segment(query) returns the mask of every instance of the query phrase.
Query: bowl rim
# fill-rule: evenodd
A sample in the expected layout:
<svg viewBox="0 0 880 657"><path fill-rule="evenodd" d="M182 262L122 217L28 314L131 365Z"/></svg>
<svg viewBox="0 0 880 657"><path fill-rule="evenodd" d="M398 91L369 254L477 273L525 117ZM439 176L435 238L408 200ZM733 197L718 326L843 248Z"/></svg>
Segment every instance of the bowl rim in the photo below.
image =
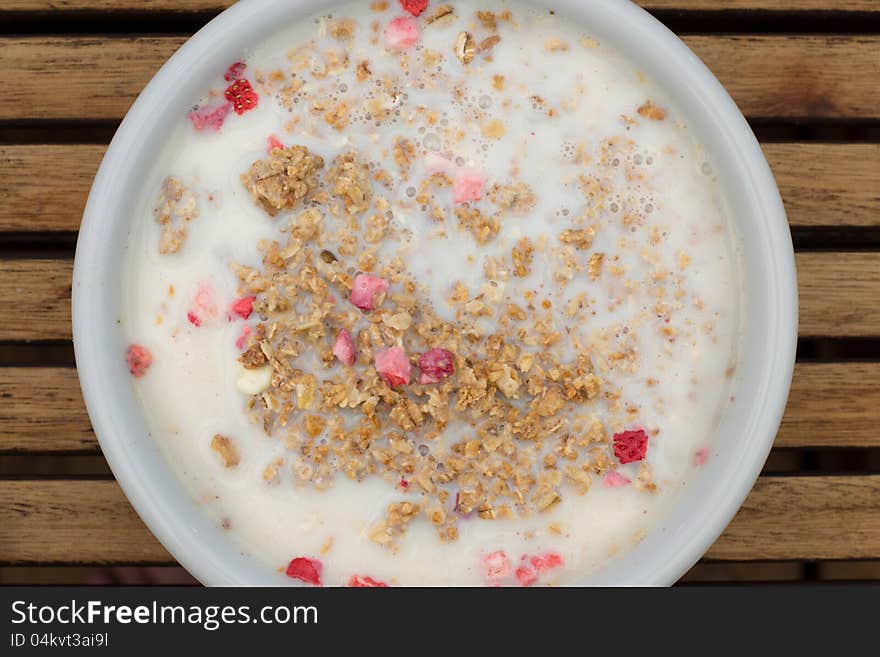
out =
<svg viewBox="0 0 880 657"><path fill-rule="evenodd" d="M168 473L138 466L148 440L131 416L133 393L128 385L110 385L120 380L121 358L106 345L114 343L112 321L101 322L108 282L114 279L107 241L123 220L123 183L134 174L134 159L127 155L161 126L160 118L173 110L168 92L182 77L199 78L205 62L250 41L253 34L268 33L281 17L304 16L331 3L319 0L240 0L197 32L160 69L129 109L105 154L91 190L78 237L72 284L73 339L79 379L89 416L105 457L129 501L155 536L179 563L205 585L278 584L282 580L260 576L259 569L247 566L248 557L230 546L218 547L208 527L193 515L193 501L177 501L179 511L167 512L177 490ZM793 371L797 336L797 282L791 237L783 205L770 168L749 125L720 83L686 45L652 16L628 0L530 0L535 4L621 26L633 35L633 49L656 48L663 56L662 67L674 68L693 110L710 118L720 141L750 197L745 201L756 214L751 227L760 232L759 250L767 300L761 333L761 370L754 380L753 401L742 421L743 449L732 459L716 467L717 482L691 515L678 520L646 550L641 544L619 559L619 566L600 571L585 583L593 585L667 585L675 582L706 552L740 508L756 480L770 450L786 404Z"/></svg>

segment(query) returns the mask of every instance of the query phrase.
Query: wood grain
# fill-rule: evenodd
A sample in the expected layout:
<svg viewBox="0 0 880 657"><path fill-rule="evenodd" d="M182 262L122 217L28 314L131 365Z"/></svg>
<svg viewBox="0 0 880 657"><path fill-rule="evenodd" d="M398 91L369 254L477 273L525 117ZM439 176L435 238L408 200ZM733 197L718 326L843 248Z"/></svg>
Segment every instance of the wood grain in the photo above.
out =
<svg viewBox="0 0 880 657"><path fill-rule="evenodd" d="M637 4L648 10L704 11L725 10L814 11L856 11L873 12L880 11L880 7L875 0L636 0ZM7 10L24 11L80 11L84 10L149 11L172 11L183 12L206 11L219 11L233 4L233 0L5 0L3 8Z"/></svg>
<svg viewBox="0 0 880 657"><path fill-rule="evenodd" d="M762 477L733 521L706 556L711 559L728 561L875 558L880 557L880 476L816 476L812 477ZM172 560L135 514L114 480L2 480L0 484L0 564L166 563Z"/></svg>
<svg viewBox="0 0 880 657"><path fill-rule="evenodd" d="M880 363L800 363L796 366L791 395L774 447L791 448L842 447L880 447ZM100 451L83 403L75 370L67 367L7 367L0 371L0 454L31 454L58 453L96 454Z"/></svg>
<svg viewBox="0 0 880 657"><path fill-rule="evenodd" d="M55 452L98 453L98 446L82 398L75 368L59 368L17 367L13 368L0 368L0 453L32 453Z"/></svg>
<svg viewBox="0 0 880 657"><path fill-rule="evenodd" d="M880 226L880 144L776 143L767 143L762 146L772 167L785 203L790 225L794 227L847 227ZM106 148L102 145L63 144L59 145L0 145L0 231L74 231L78 230L92 180Z"/></svg>
<svg viewBox="0 0 880 657"><path fill-rule="evenodd" d="M800 335L805 336L836 337L877 337L880 333L880 253L803 252L797 254L800 300ZM71 338L69 297L73 262L66 260L8 259L0 261L0 304L8 308L16 308L16 313L4 313L0 319L0 340L66 340ZM35 321L22 321L23 316Z"/></svg>
<svg viewBox="0 0 880 657"><path fill-rule="evenodd" d="M0 304L11 311L2 313L0 317L0 340L71 340L70 309L71 284L73 264L72 260L14 259L0 260Z"/></svg>
<svg viewBox="0 0 880 657"><path fill-rule="evenodd" d="M880 112L875 81L880 75L880 36L757 35L753 36L688 36L683 39L724 83L745 114L754 117L803 118L879 118ZM0 39L0 81L5 92L0 98L0 119L119 119L158 68L183 41L183 37L33 37Z"/></svg>

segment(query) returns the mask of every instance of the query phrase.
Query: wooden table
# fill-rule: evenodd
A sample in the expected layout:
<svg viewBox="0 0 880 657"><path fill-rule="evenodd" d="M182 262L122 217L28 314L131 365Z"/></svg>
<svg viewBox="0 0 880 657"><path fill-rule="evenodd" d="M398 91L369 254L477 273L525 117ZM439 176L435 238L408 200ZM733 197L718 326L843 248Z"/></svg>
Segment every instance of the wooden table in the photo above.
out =
<svg viewBox="0 0 880 657"><path fill-rule="evenodd" d="M799 357L787 412L766 468L740 513L685 582L798 581L880 578L880 0L644 0L641 4L678 32L724 83L754 127L781 187L797 251L801 301ZM88 581L161 581L179 576L167 554L131 509L103 460L81 399L72 352L69 293L76 233L90 184L106 145L131 102L164 60L193 32L229 3L222 0L0 0L0 573L0 583L72 583ZM165 566L145 570L128 566Z"/></svg>

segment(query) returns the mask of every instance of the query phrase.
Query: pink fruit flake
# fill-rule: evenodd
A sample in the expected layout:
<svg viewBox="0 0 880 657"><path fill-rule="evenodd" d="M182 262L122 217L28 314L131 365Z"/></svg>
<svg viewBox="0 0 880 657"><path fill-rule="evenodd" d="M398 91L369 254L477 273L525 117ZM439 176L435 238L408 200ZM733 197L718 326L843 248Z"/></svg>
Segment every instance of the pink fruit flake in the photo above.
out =
<svg viewBox="0 0 880 657"><path fill-rule="evenodd" d="M645 458L648 446L648 435L642 428L630 431L626 431L619 433L613 434L613 445L614 453L621 464L625 464L633 462L641 461Z"/></svg>
<svg viewBox="0 0 880 657"><path fill-rule="evenodd" d="M297 557L290 562L286 570L286 575L291 578L300 580L306 583L318 586L322 585L321 578L322 564L319 560L305 557Z"/></svg>
<svg viewBox="0 0 880 657"><path fill-rule="evenodd" d="M387 583L379 581L367 576L353 575L348 582L348 587L388 587Z"/></svg>
<svg viewBox="0 0 880 657"><path fill-rule="evenodd" d="M268 144L268 152L270 153L274 150L278 149L283 150L285 147L283 143L274 135L270 135L267 140Z"/></svg>
<svg viewBox="0 0 880 657"><path fill-rule="evenodd" d="M537 581L538 577L534 570L525 566L519 566L515 572L516 578L521 586L530 586Z"/></svg>
<svg viewBox="0 0 880 657"><path fill-rule="evenodd" d="M196 327L200 327L202 322L198 315L197 315L192 311L187 312L187 319L192 325Z"/></svg>
<svg viewBox="0 0 880 657"><path fill-rule="evenodd" d="M401 347L396 346L384 349L376 352L374 357L375 367L380 376L389 386L394 387L406 385L409 383L411 374L411 365L404 351Z"/></svg>
<svg viewBox="0 0 880 657"><path fill-rule="evenodd" d="M217 313L217 308L213 300L213 292L210 286L206 282L199 285L199 289L187 314L188 321L195 327L200 327L205 320L216 317Z"/></svg>
<svg viewBox="0 0 880 657"><path fill-rule="evenodd" d="M212 131L218 131L222 126L226 117L232 109L232 105L228 102L221 103L223 104L201 107L190 112L188 117L196 131L201 131L206 129Z"/></svg>
<svg viewBox="0 0 880 657"><path fill-rule="evenodd" d="M342 362L349 366L353 365L355 361L355 349L351 334L344 328L339 331L332 349L333 354Z"/></svg>
<svg viewBox="0 0 880 657"><path fill-rule="evenodd" d="M392 50L404 50L413 46L419 41L420 35L418 24L415 19L409 16L403 16L392 20L387 26L384 34L387 47Z"/></svg>
<svg viewBox="0 0 880 657"><path fill-rule="evenodd" d="M463 167L456 169L453 178L453 199L456 204L472 201L480 200L482 196L482 189L485 178L484 174L481 169Z"/></svg>
<svg viewBox="0 0 880 657"><path fill-rule="evenodd" d="M350 300L355 306L364 311L370 311L374 309L376 304L376 296L387 291L389 287L388 282L384 279L366 274L359 274L354 278L353 287L350 296Z"/></svg>
<svg viewBox="0 0 880 657"><path fill-rule="evenodd" d="M144 346L137 344L132 344L127 348L126 355L126 360L131 374L136 378L140 378L144 376L146 372L153 362L153 358L151 352Z"/></svg>
<svg viewBox="0 0 880 657"><path fill-rule="evenodd" d="M439 348L433 348L419 357L418 364L421 371L419 383L424 385L427 384L439 383L444 377L452 375L454 371L453 358L452 354L447 350Z"/></svg>
<svg viewBox="0 0 880 657"><path fill-rule="evenodd" d="M224 78L227 82L231 82L240 79L243 75L247 67L245 63L238 61L231 65L224 74Z"/></svg>
<svg viewBox="0 0 880 657"><path fill-rule="evenodd" d="M603 479L603 484L607 487L612 488L625 486L631 483L630 479L622 475L616 471L609 471Z"/></svg>
<svg viewBox="0 0 880 657"><path fill-rule="evenodd" d="M697 466L701 466L705 464L708 460L709 456L708 448L704 447L698 449L694 456L694 464Z"/></svg>
<svg viewBox="0 0 880 657"><path fill-rule="evenodd" d="M563 558L558 553L552 552L546 553L529 557L529 561L534 569L540 573L552 569L562 567L564 563Z"/></svg>
<svg viewBox="0 0 880 657"><path fill-rule="evenodd" d="M505 578L511 573L511 564L508 555L503 551L498 550L489 554L483 559L485 567L485 575L488 580L493 581Z"/></svg>
<svg viewBox="0 0 880 657"><path fill-rule="evenodd" d="M246 320L249 318L253 310L253 305L256 298L255 296L246 296L234 300L230 307L230 313Z"/></svg>
<svg viewBox="0 0 880 657"><path fill-rule="evenodd" d="M244 350L247 339L252 332L252 328L248 325L244 325L242 329L240 334L238 338L236 338L235 343L236 347L240 350Z"/></svg>
<svg viewBox="0 0 880 657"><path fill-rule="evenodd" d="M414 16L418 16L428 7L428 0L400 0L400 3L403 9Z"/></svg>

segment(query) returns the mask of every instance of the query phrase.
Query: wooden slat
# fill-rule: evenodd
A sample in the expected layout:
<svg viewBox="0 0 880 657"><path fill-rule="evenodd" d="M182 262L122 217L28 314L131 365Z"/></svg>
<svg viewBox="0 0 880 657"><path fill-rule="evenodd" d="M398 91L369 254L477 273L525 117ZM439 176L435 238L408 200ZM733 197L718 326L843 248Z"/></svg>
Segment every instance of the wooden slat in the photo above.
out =
<svg viewBox="0 0 880 657"><path fill-rule="evenodd" d="M706 556L711 559L729 561L876 558L880 555L880 476L765 477L760 479L735 519ZM152 536L129 505L115 480L0 480L0 564L54 563L166 563L171 558Z"/></svg>
<svg viewBox="0 0 880 657"><path fill-rule="evenodd" d="M831 253L817 252L813 253L798 253L796 259L798 271L800 302L799 335L804 336L819 336L842 337L848 336L877 337L880 333L880 253Z"/></svg>
<svg viewBox="0 0 880 657"><path fill-rule="evenodd" d="M75 368L58 368L18 367L14 368L0 368L0 452L62 452L97 453L98 446L83 402Z"/></svg>
<svg viewBox="0 0 880 657"><path fill-rule="evenodd" d="M790 225L796 227L833 226L880 226L880 144L765 143L762 147L775 176L783 198Z"/></svg>
<svg viewBox="0 0 880 657"><path fill-rule="evenodd" d="M796 366L791 395L775 446L791 448L840 447L880 447L880 363L801 363ZM100 451L84 407L75 370L71 368L8 367L0 370L0 453L40 453L63 452L94 454Z"/></svg>
<svg viewBox="0 0 880 657"><path fill-rule="evenodd" d="M71 338L70 310L71 280L73 264L72 260L23 259L19 260L0 260L0 300L10 312L3 313L0 319L0 340L67 340Z"/></svg>
<svg viewBox="0 0 880 657"><path fill-rule="evenodd" d="M92 181L106 149L105 145L0 145L0 231L74 231L78 230Z"/></svg>
<svg viewBox="0 0 880 657"><path fill-rule="evenodd" d="M760 36L688 36L684 39L724 83L745 114L758 117L813 118L880 118L875 81L880 75L880 36ZM182 36L129 38L39 37L0 39L0 81L5 92L0 97L0 119L119 119L164 60L183 42Z"/></svg>
<svg viewBox="0 0 880 657"><path fill-rule="evenodd" d="M776 176L786 207L790 224L795 227L818 226L838 227L851 226L880 226L880 144L767 143L763 148ZM92 181L106 147L102 145L10 145L0 146L0 231L77 231Z"/></svg>
<svg viewBox="0 0 880 657"><path fill-rule="evenodd" d="M843 337L877 337L880 333L880 253L805 252L797 254L800 295L800 335L805 336ZM62 340L71 338L69 301L72 261L29 259L25 260L0 260L0 305L16 309L16 313L4 313L0 319L0 340ZM22 321L23 317L38 318L38 321Z"/></svg>
<svg viewBox="0 0 880 657"><path fill-rule="evenodd" d="M775 447L880 447L880 363L797 363L787 408L775 443Z"/></svg>
<svg viewBox="0 0 880 657"><path fill-rule="evenodd" d="M648 10L694 10L705 11L722 10L817 11L862 11L869 12L880 11L880 6L873 0L636 0L639 5ZM234 0L5 0L3 9L21 11L57 11L61 10L172 11L186 12L201 11L218 11L231 5Z"/></svg>

